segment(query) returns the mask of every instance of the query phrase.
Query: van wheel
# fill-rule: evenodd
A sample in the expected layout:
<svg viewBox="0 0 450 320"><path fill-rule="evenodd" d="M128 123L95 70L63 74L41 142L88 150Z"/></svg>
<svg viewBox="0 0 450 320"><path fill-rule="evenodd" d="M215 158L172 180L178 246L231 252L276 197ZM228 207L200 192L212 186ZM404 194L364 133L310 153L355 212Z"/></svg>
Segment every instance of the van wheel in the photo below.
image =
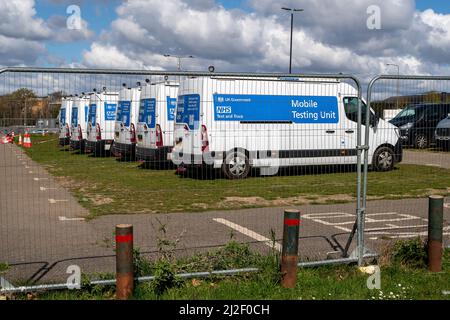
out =
<svg viewBox="0 0 450 320"><path fill-rule="evenodd" d="M395 157L394 153L392 149L388 147L381 147L375 152L373 160L373 167L375 171L389 171L393 169L394 167L394 163Z"/></svg>
<svg viewBox="0 0 450 320"><path fill-rule="evenodd" d="M427 137L423 134L420 134L416 136L415 143L416 148L423 149L427 148L428 146L428 141Z"/></svg>
<svg viewBox="0 0 450 320"><path fill-rule="evenodd" d="M250 166L248 157L244 151L239 150L237 151L229 152L226 157L224 162L222 166L222 170L226 177L230 179L243 179L247 177L250 171Z"/></svg>

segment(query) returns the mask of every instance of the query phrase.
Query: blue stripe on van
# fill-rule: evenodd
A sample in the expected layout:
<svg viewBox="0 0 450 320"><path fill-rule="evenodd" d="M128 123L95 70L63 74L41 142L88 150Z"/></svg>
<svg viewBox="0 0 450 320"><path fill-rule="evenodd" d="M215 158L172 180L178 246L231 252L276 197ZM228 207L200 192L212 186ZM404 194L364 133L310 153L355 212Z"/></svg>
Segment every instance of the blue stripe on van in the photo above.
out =
<svg viewBox="0 0 450 320"><path fill-rule="evenodd" d="M336 96L291 96L269 95L242 95L220 94L213 94L214 108L214 119L217 121L291 121L295 123L339 123L338 101Z"/></svg>
<svg viewBox="0 0 450 320"><path fill-rule="evenodd" d="M60 111L60 123L61 125L65 125L66 123L66 109L64 108L63 107Z"/></svg>
<svg viewBox="0 0 450 320"><path fill-rule="evenodd" d="M104 105L105 111L105 121L113 121L115 120L116 110L117 105L113 103L106 103L105 101Z"/></svg>
<svg viewBox="0 0 450 320"><path fill-rule="evenodd" d="M150 98L148 99L142 99L140 104L139 113L139 122L142 123L146 123L149 128L155 128L156 124L156 118L155 120L156 112L156 99L154 98Z"/></svg>
<svg viewBox="0 0 450 320"><path fill-rule="evenodd" d="M95 126L96 124L96 115L97 105L95 104L91 104L89 107L89 122L91 122L91 124Z"/></svg>
<svg viewBox="0 0 450 320"><path fill-rule="evenodd" d="M182 95L178 97L177 104L176 119L176 123L182 124L186 124L192 130L198 129L199 125L200 109L200 94L190 94L188 95Z"/></svg>
<svg viewBox="0 0 450 320"><path fill-rule="evenodd" d="M177 100L176 98L172 98L169 96L168 95L166 99L167 105L167 120L169 121L173 121L175 118L175 109L177 105Z"/></svg>
<svg viewBox="0 0 450 320"><path fill-rule="evenodd" d="M118 121L121 121L126 127L130 126L131 105L131 101L120 101L119 103L120 117L118 112Z"/></svg>
<svg viewBox="0 0 450 320"><path fill-rule="evenodd" d="M72 109L72 113L71 124L76 127L77 125L78 127L78 107L73 107Z"/></svg>

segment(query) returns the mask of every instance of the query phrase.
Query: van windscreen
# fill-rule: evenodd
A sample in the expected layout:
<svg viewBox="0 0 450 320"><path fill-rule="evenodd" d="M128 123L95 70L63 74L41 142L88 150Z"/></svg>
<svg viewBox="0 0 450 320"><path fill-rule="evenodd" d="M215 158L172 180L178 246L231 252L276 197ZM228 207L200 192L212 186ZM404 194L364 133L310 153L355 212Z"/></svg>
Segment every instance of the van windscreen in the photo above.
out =
<svg viewBox="0 0 450 320"><path fill-rule="evenodd" d="M151 98L147 99L142 99L140 104L139 113L139 122L142 123L146 123L149 128L154 128L156 125L155 117L156 113L155 107L156 105L156 99L154 98Z"/></svg>
<svg viewBox="0 0 450 320"><path fill-rule="evenodd" d="M182 95L178 97L176 115L176 124L186 124L191 130L195 130L199 128L200 104L200 94L189 94L187 95Z"/></svg>

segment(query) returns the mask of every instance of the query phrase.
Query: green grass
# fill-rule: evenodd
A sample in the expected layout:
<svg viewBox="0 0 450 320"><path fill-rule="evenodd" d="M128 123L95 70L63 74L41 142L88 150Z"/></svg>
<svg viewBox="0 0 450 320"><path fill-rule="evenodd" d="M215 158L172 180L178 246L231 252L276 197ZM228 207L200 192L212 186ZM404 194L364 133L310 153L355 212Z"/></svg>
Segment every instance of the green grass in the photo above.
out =
<svg viewBox="0 0 450 320"><path fill-rule="evenodd" d="M381 267L381 288L370 290L366 285L369 275L360 272L355 265L326 266L322 267L299 269L297 285L294 289L284 289L274 279L273 272L274 268L270 267L258 273L236 276L185 280L160 294L156 294L153 283L142 283L137 286L133 299L159 300L213 300L218 299L229 300L238 299L311 300L345 299L368 300L423 300L450 299L450 295L444 295L443 291L450 291L450 250L445 251L443 263L443 271L439 273L431 273L425 268L414 268L395 263ZM114 287L95 287L88 290L48 292L36 295L38 299L52 300L77 299L114 299ZM272 262L268 261L267 265L275 266Z"/></svg>
<svg viewBox="0 0 450 320"><path fill-rule="evenodd" d="M338 203L354 201L356 189L356 172L341 172L318 174L304 172L296 175L283 175L267 177L253 177L242 180L182 178L174 174L174 170L159 170L141 169L137 163L120 162L113 158L97 158L60 150L56 135L32 137L33 147L25 151L34 160L44 165L65 186L69 188L83 206L90 210L91 217L109 214L148 213L159 213L235 209L242 208L327 203ZM423 197L431 193L449 195L450 179L450 170L427 166L407 165L400 164L392 172L369 172L368 199L391 199Z"/></svg>

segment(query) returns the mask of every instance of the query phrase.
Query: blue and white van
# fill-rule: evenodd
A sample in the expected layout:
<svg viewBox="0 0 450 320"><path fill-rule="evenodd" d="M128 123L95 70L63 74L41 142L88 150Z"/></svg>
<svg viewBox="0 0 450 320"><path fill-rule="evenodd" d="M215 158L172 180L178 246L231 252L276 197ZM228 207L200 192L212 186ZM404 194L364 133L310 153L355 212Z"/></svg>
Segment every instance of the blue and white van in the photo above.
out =
<svg viewBox="0 0 450 320"><path fill-rule="evenodd" d="M179 83L171 81L165 81L156 83L148 84L142 88L138 122L137 127L137 136L136 157L138 161L150 163L171 163L167 156L171 152L173 145L174 116L176 107L176 101L178 93Z"/></svg>
<svg viewBox="0 0 450 320"><path fill-rule="evenodd" d="M94 91L90 96L89 108L88 112L87 135L85 152L92 152L97 156L101 156L109 154L114 140L114 127L115 117L118 100L118 92L107 92L105 88L104 88L103 92L98 92Z"/></svg>
<svg viewBox="0 0 450 320"><path fill-rule="evenodd" d="M114 146L112 151L115 156L130 159L134 159L136 142L136 128L138 120L139 109L141 90L140 82L136 88L127 88L125 83L123 89L120 90L118 100L118 107L116 111L114 129Z"/></svg>
<svg viewBox="0 0 450 320"><path fill-rule="evenodd" d="M295 81L279 79L241 79L203 77L187 79L181 82L178 95L174 135L174 146L170 156L175 165L189 168L195 166L221 168L225 176L231 179L246 178L252 168L258 168L262 175L272 175L277 173L280 167L322 165L357 164L357 117L358 105L357 90L349 84L331 79L299 79ZM386 171L402 160L402 152L398 129L393 125L377 117L371 109L369 163L374 169ZM362 101L362 116L364 120L367 110L366 105Z"/></svg>
<svg viewBox="0 0 450 320"><path fill-rule="evenodd" d="M59 114L59 145L64 147L69 145L71 136L70 129L72 113L73 97L63 97L61 102L61 106Z"/></svg>
<svg viewBox="0 0 450 320"><path fill-rule="evenodd" d="M74 101L72 109L71 124L71 131L70 148L73 150L81 150L83 153L85 148L85 143L87 136L87 130L88 114L90 98L89 94L84 96L84 94L79 97L74 98Z"/></svg>

